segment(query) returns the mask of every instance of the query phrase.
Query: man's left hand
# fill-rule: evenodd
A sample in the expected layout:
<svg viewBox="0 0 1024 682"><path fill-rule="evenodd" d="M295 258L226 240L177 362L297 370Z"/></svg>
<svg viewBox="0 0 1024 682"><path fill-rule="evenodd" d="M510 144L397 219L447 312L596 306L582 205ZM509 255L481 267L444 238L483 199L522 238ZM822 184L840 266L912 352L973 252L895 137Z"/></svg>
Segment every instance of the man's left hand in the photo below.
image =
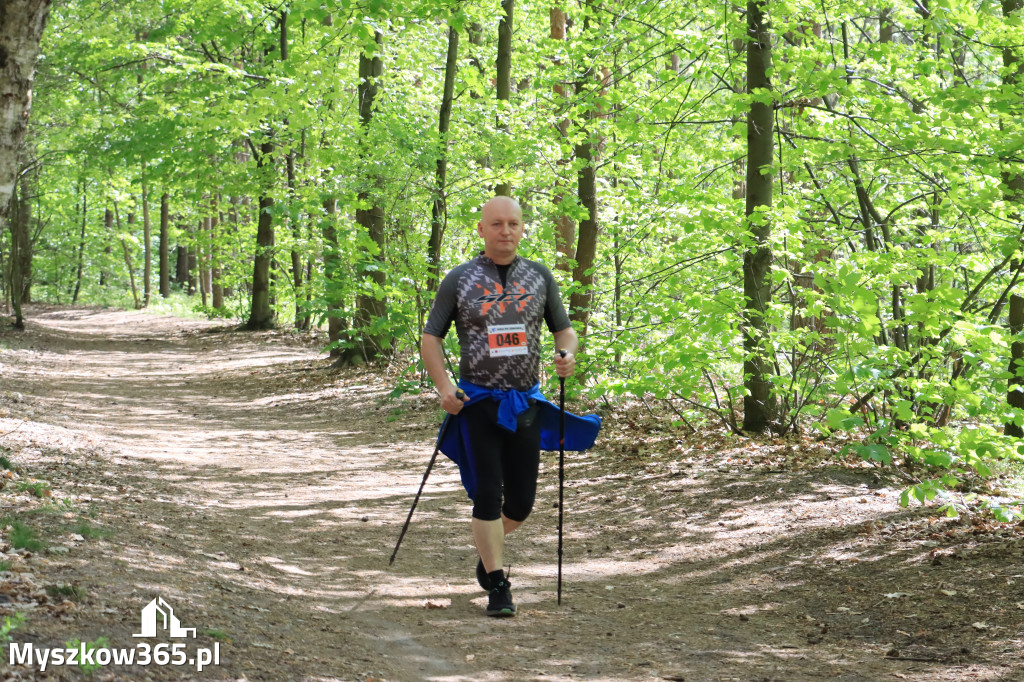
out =
<svg viewBox="0 0 1024 682"><path fill-rule="evenodd" d="M573 353L567 351L564 357L556 352L554 360L557 375L561 378L566 378L572 375L575 369L575 357Z"/></svg>

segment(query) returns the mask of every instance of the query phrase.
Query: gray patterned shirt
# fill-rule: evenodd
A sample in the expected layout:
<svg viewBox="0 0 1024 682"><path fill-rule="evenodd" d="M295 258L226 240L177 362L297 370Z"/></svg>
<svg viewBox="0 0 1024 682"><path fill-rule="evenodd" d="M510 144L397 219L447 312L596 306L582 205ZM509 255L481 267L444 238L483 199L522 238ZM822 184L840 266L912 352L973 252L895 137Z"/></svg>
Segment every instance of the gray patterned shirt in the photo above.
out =
<svg viewBox="0 0 1024 682"><path fill-rule="evenodd" d="M452 269L442 281L424 329L425 334L443 338L454 320L460 344L460 378L487 388L526 390L539 381L540 344L540 322L545 321L552 334L571 326L554 279L549 269L542 264L517 256L510 266L503 286L495 262L483 254Z"/></svg>

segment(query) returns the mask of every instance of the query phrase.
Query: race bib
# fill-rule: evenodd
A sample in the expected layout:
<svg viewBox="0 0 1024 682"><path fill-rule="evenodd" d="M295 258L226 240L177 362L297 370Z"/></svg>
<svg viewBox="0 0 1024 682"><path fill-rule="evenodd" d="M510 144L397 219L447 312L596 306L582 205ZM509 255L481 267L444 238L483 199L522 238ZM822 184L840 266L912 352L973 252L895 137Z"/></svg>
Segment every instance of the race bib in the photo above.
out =
<svg viewBox="0 0 1024 682"><path fill-rule="evenodd" d="M488 341L490 357L525 355L528 354L527 338L525 325L487 325Z"/></svg>

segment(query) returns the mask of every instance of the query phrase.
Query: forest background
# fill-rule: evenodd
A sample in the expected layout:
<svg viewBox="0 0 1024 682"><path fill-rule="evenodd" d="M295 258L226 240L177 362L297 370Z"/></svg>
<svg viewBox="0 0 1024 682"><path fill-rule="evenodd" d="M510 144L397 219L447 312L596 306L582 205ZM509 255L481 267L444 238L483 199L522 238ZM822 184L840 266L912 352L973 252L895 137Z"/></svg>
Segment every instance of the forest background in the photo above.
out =
<svg viewBox="0 0 1024 682"><path fill-rule="evenodd" d="M972 495L1021 459L1024 301L1017 293L1024 262L1024 53L1022 0L877 3L588 1L559 6L505 2L167 0L77 1L15 0L3 9L4 32L17 31L16 12L41 12L36 44L35 82L13 49L4 48L5 87L23 96L4 100L6 122L12 102L31 114L26 127L0 139L1 168L13 167L16 183L0 182L3 295L20 327L25 301L151 306L161 299L186 297L198 312L237 319L247 328L327 329L330 351L340 364L386 361L404 369L395 394L424 386L416 348L439 274L475 253L477 208L495 192L520 200L529 232L521 253L553 266L584 344L575 391L592 400L643 399L685 430L711 425L728 431L842 437L866 462L889 467L907 482L902 501L939 499L951 515L978 503ZM999 521L1021 516L1021 500L997 493L979 501Z"/></svg>

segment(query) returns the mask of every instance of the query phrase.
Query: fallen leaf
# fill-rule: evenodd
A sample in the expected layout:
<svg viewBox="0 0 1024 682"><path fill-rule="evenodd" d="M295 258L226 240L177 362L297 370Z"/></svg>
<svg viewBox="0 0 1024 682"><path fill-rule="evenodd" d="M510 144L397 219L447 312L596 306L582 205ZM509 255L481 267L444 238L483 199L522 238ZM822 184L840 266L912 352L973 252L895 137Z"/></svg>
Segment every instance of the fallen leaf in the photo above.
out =
<svg viewBox="0 0 1024 682"><path fill-rule="evenodd" d="M944 589L939 592L947 596L954 596L958 593L957 592L956 590L948 590Z"/></svg>
<svg viewBox="0 0 1024 682"><path fill-rule="evenodd" d="M972 627L980 631L986 630L990 628L990 627L987 623L979 621L972 624Z"/></svg>

